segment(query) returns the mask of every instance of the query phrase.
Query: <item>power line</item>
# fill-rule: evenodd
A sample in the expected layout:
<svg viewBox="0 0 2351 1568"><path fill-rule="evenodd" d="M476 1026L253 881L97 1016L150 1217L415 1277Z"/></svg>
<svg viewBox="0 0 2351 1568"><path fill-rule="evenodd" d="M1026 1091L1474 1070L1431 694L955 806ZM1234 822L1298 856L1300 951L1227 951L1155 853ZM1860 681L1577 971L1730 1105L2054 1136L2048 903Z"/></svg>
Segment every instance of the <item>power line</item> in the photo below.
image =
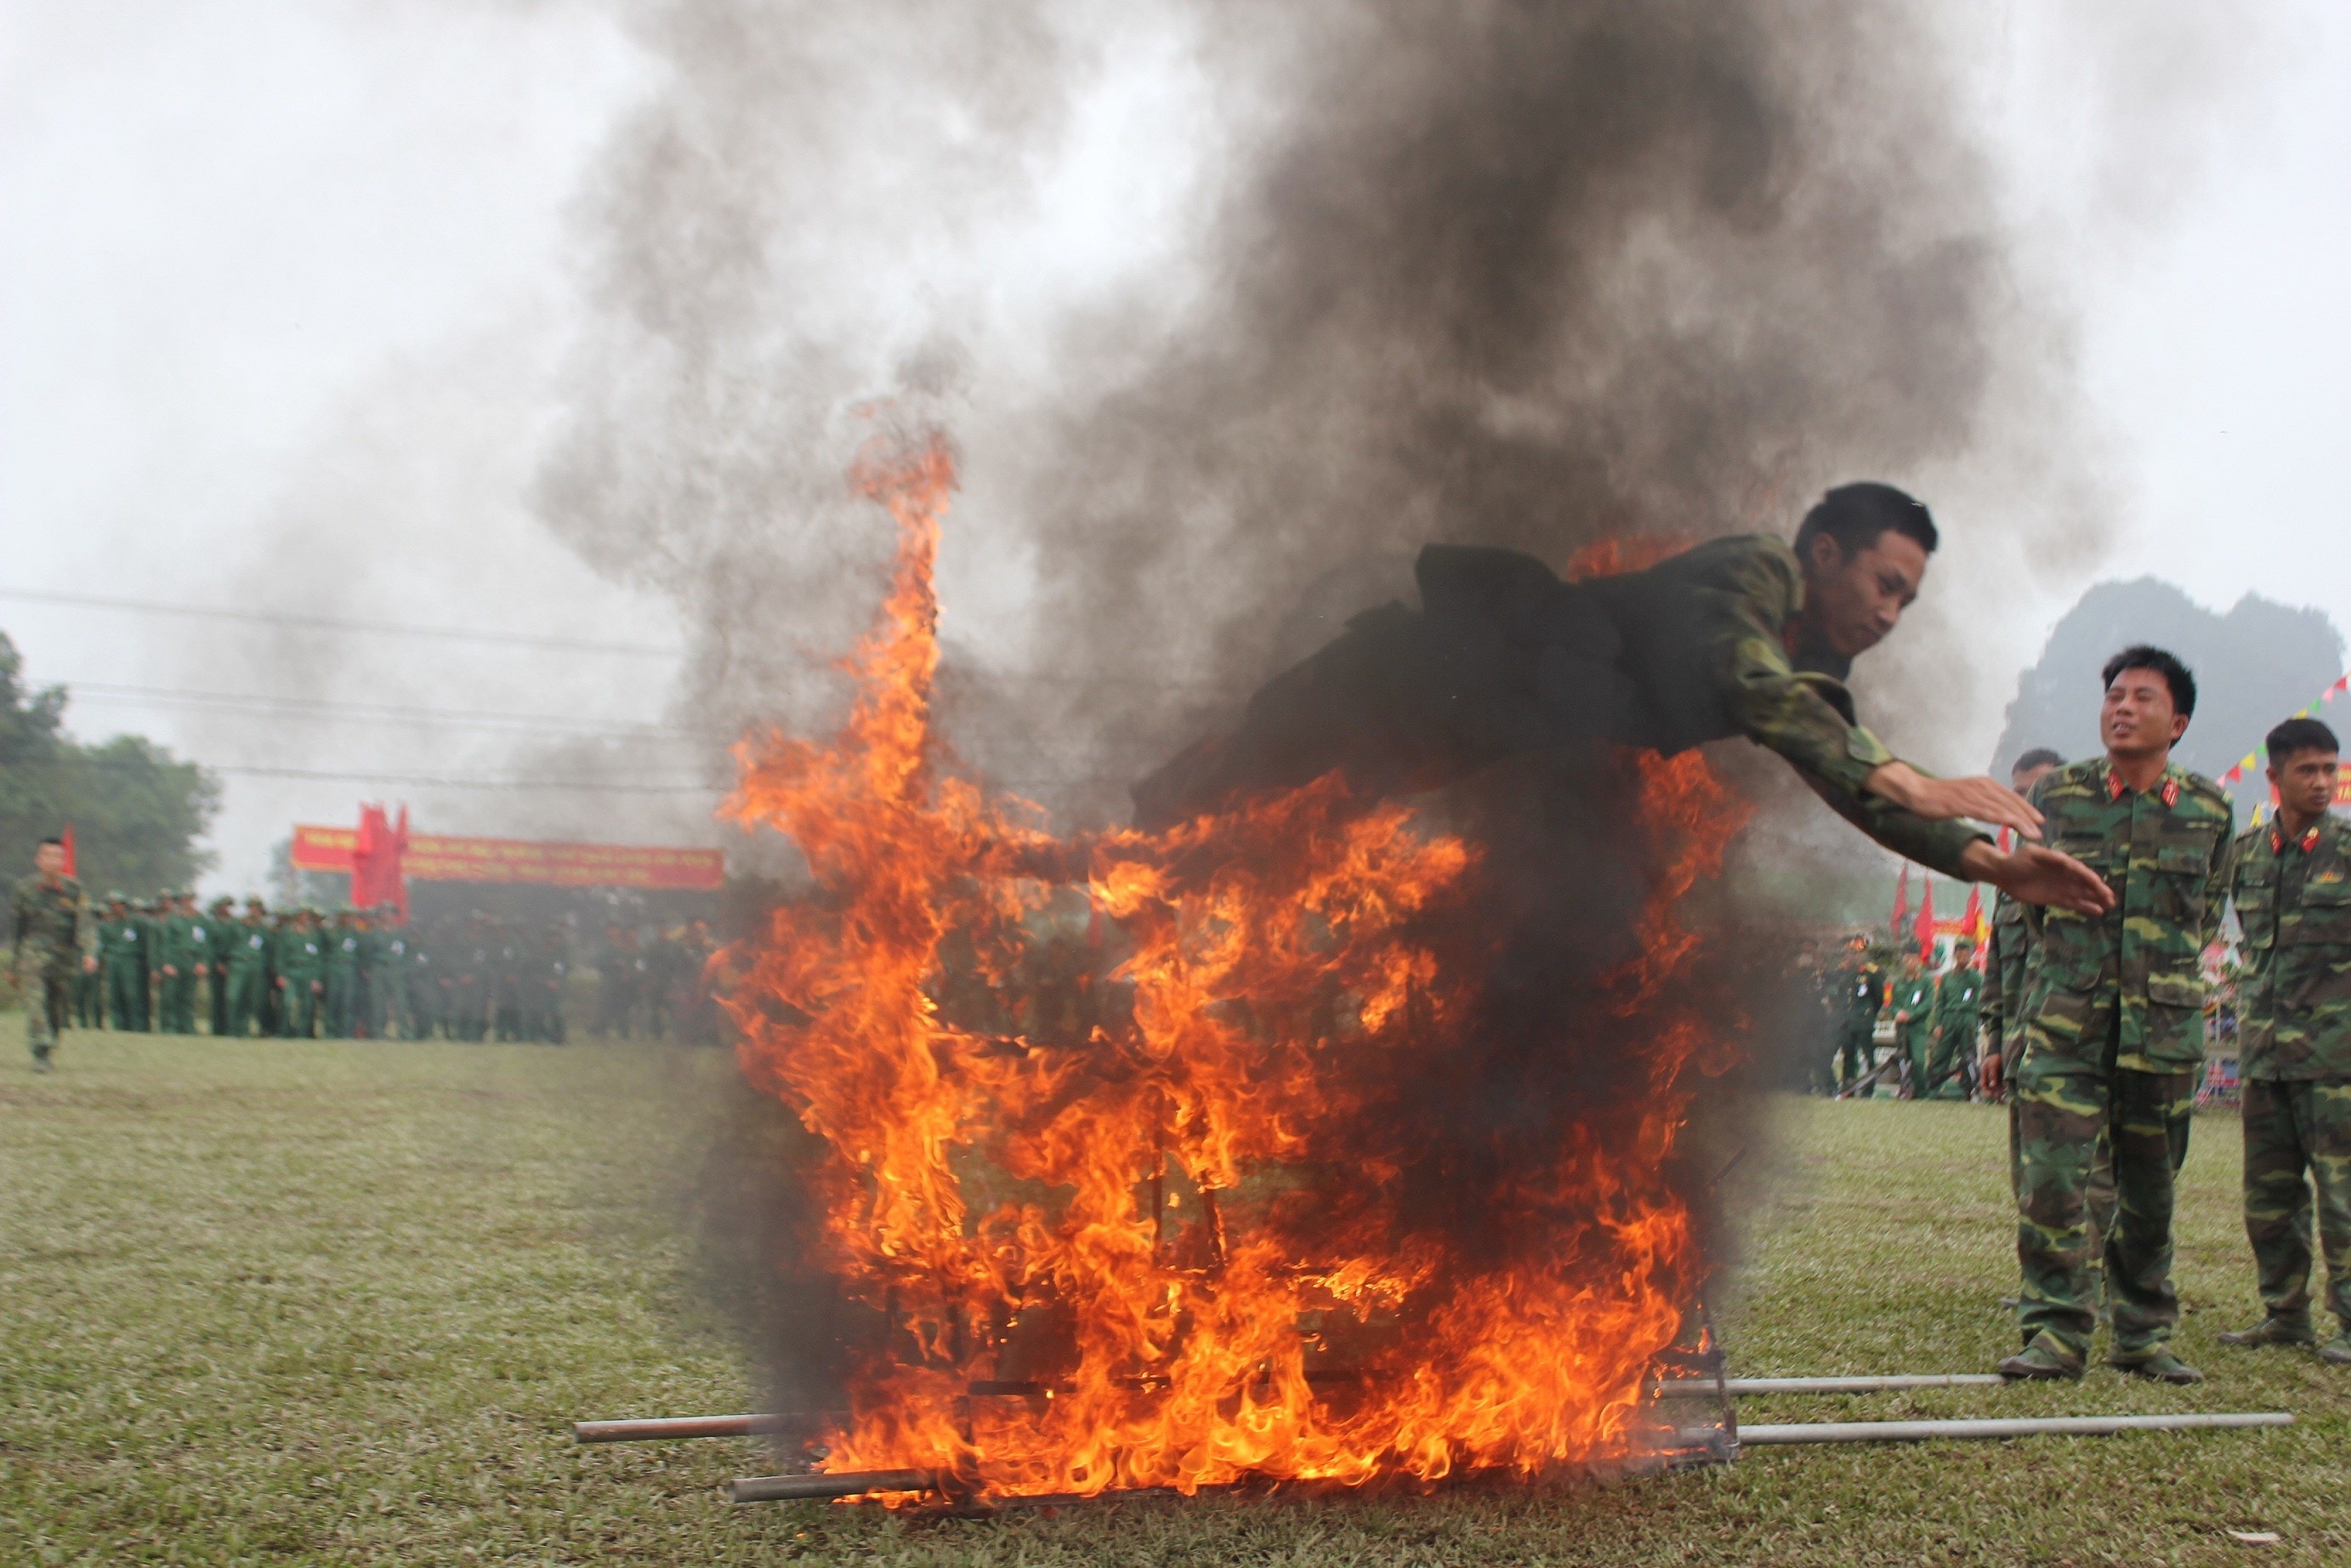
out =
<svg viewBox="0 0 2351 1568"><path fill-rule="evenodd" d="M409 724L624 739L726 740L723 734L658 725L590 727L558 716L384 704L342 703L329 700L153 687L110 683L62 682L80 703L140 706L182 706L259 716L278 715L374 723Z"/></svg>
<svg viewBox="0 0 2351 1568"><path fill-rule="evenodd" d="M468 628L424 627L394 622L293 614L275 612L171 604L163 602L0 586L0 599L141 613L223 620L310 629L468 642L498 645L666 658L682 657L679 648L480 631Z"/></svg>

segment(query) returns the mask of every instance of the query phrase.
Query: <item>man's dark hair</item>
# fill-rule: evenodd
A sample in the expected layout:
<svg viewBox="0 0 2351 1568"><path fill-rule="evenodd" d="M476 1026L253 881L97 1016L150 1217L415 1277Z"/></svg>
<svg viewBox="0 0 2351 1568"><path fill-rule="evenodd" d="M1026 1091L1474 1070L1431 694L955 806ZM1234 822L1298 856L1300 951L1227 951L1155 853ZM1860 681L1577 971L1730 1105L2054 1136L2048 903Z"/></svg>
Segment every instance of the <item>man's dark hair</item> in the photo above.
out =
<svg viewBox="0 0 2351 1568"><path fill-rule="evenodd" d="M2034 747L2019 756L2010 768L2011 775L2038 768L2064 766L2064 759L2061 754L2050 747Z"/></svg>
<svg viewBox="0 0 2351 1568"><path fill-rule="evenodd" d="M2315 718L2298 716L2283 721L2270 731L2264 741L2269 765L2279 766L2296 754L2306 751L2340 752L2337 737L2329 727Z"/></svg>
<svg viewBox="0 0 2351 1568"><path fill-rule="evenodd" d="M2123 650L2108 661L2102 671L2102 691L2111 687L2117 677L2127 670L2150 671L2162 676L2169 691L2177 713L2183 717L2192 717L2197 699L2196 681L2188 667L2170 653L2149 645L2135 645Z"/></svg>
<svg viewBox="0 0 2351 1568"><path fill-rule="evenodd" d="M1809 564L1811 540L1823 533L1834 539L1848 556L1869 549L1886 531L1896 531L1916 541L1930 555L1938 548L1938 533L1927 507L1896 486L1875 482L1858 482L1832 488L1806 515L1796 535L1794 549L1800 559Z"/></svg>
<svg viewBox="0 0 2351 1568"><path fill-rule="evenodd" d="M61 836L48 836L40 840L37 847L56 846L61 849L65 846Z"/></svg>

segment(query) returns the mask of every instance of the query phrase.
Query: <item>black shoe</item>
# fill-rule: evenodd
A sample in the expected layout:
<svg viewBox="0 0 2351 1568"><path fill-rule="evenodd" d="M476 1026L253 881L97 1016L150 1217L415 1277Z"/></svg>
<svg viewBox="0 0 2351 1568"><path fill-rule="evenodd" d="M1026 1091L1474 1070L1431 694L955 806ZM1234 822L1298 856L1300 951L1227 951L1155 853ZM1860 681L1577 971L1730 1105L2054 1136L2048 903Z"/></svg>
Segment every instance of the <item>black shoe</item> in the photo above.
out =
<svg viewBox="0 0 2351 1568"><path fill-rule="evenodd" d="M2308 1320L2294 1321L2273 1314L2249 1330L2224 1332L2216 1336L2220 1344L2235 1347L2255 1347L2272 1345L2291 1345L2308 1346L2316 1344L2315 1334Z"/></svg>
<svg viewBox="0 0 2351 1568"><path fill-rule="evenodd" d="M2059 1380L2078 1381L2085 1375L2084 1359L2067 1349L2051 1334L2043 1331L2024 1349L1999 1363L1995 1370L2002 1376L2013 1380Z"/></svg>

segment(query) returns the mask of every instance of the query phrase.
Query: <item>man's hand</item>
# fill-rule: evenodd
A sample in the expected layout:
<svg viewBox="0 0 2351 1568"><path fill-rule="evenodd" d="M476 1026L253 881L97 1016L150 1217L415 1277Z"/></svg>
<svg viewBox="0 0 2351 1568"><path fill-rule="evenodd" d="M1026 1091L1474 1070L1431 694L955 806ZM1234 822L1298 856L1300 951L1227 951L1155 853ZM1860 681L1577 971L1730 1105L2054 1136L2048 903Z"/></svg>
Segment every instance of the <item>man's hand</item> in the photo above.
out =
<svg viewBox="0 0 2351 1568"><path fill-rule="evenodd" d="M2072 857L2040 845L2022 844L2013 852L2002 854L1989 841L1976 840L1964 851L1959 863L1963 873L1976 880L1990 882L2022 903L2059 906L2087 916L2099 916L2115 907L2115 895L2100 875Z"/></svg>
<svg viewBox="0 0 2351 1568"><path fill-rule="evenodd" d="M2003 1084L2002 1079L2003 1068L2001 1055L1996 1051L1982 1057L1980 1071L1982 1090L1988 1102L1997 1103L2002 1099Z"/></svg>
<svg viewBox="0 0 2351 1568"><path fill-rule="evenodd" d="M96 973L99 967L99 959L94 956L84 956L81 960L81 967L85 973Z"/></svg>
<svg viewBox="0 0 2351 1568"><path fill-rule="evenodd" d="M2021 795L1987 776L1949 779L1931 779L1898 759L1877 767L1864 779L1865 788L1916 815L1934 821L1963 818L2013 829L2027 838L2039 839L2043 816Z"/></svg>

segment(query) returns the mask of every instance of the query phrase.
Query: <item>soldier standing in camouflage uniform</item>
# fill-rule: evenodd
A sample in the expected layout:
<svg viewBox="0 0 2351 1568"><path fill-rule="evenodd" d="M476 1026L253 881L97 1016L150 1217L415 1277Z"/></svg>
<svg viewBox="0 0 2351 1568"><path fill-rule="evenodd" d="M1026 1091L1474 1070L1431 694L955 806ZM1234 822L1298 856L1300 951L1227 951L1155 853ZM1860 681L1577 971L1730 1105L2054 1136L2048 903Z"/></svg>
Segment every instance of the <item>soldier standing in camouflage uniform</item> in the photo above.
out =
<svg viewBox="0 0 2351 1568"><path fill-rule="evenodd" d="M2351 1364L2351 822L2332 815L2340 758L2335 735L2315 719L2295 718L2275 727L2267 737L2268 774L2280 801L2276 819L2252 828L2238 840L2231 887L2244 938L2246 971L2240 983L2244 1209L2266 1318L2253 1329L2220 1335L2221 1343L2237 1345L2314 1343L2310 1306L2314 1186L2318 1238L2327 1268L2326 1302L2339 1331L2318 1354L2332 1364Z"/></svg>
<svg viewBox="0 0 2351 1568"><path fill-rule="evenodd" d="M52 1053L67 1022L75 977L97 970L95 934L78 880L64 874L65 852L61 839L44 839L35 852L35 872L18 882L13 894L11 979L25 1006L26 1038L35 1072L50 1071Z"/></svg>
<svg viewBox="0 0 2351 1568"><path fill-rule="evenodd" d="M2194 1383L2202 1375L2168 1348L2179 1307L2170 1281L2174 1180L2203 1051L2201 954L2216 930L2227 894L2234 813L2217 786L2170 763L2170 748L2186 729L2196 701L2193 676L2168 653L2133 646L2108 662L2100 718L2105 757L2053 770L2033 791L2053 845L2101 873L2119 895L2116 909L2098 918L2054 908L2027 915L2038 926L2027 967L2023 1053L2014 1088L2023 1176L2019 1193L2020 1324L2028 1343L1998 1368L2008 1377L2080 1377L2096 1325L2087 1193L2101 1129L2108 1136L2119 1197L2114 1226L2103 1239L2115 1367L2167 1382Z"/></svg>

